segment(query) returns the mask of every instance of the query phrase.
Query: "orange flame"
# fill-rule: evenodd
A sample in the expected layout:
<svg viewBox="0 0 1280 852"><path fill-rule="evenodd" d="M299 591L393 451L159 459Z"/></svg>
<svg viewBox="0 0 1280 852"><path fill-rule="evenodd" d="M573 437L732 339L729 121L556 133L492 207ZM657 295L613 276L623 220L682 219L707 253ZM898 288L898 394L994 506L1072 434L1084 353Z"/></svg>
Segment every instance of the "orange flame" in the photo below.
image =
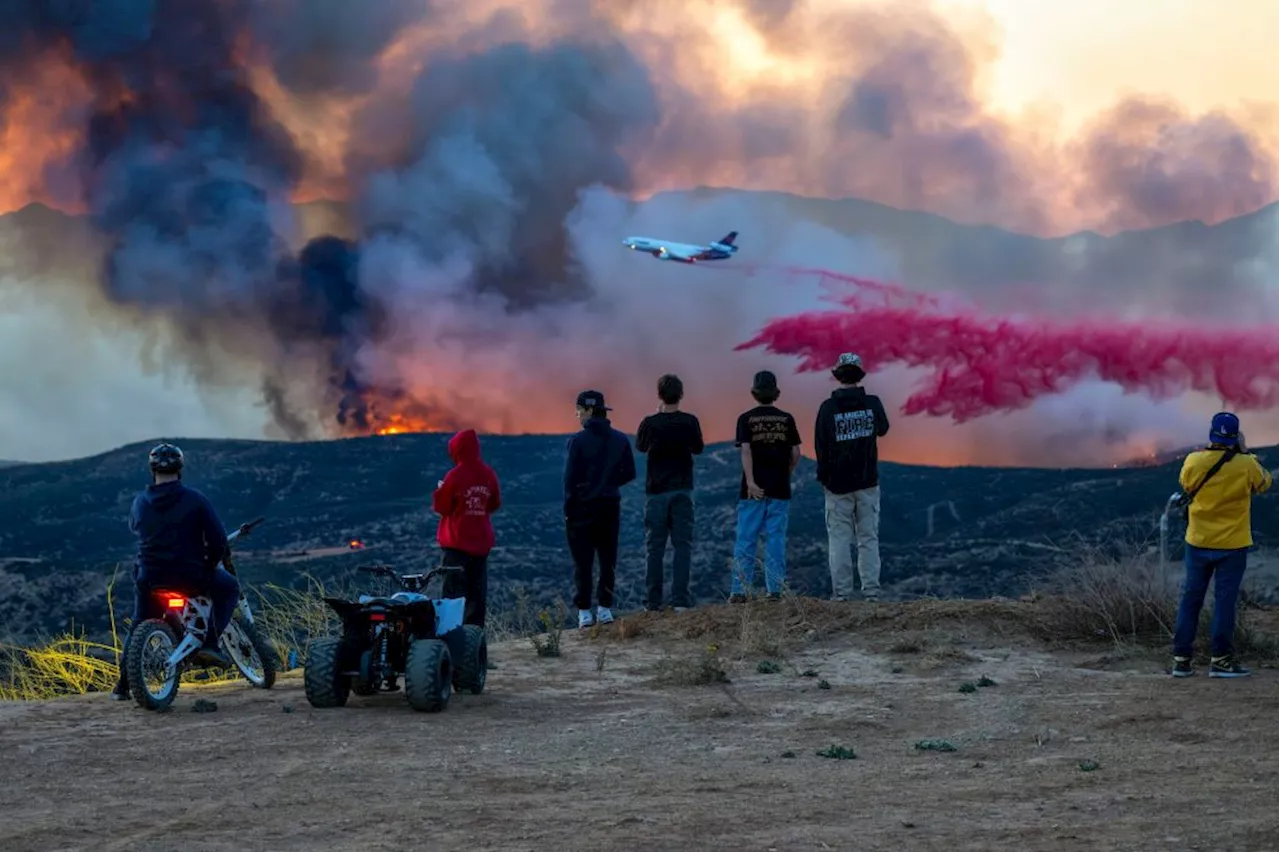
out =
<svg viewBox="0 0 1280 852"><path fill-rule="evenodd" d="M381 436L438 431L438 427L434 426L428 419L405 414L396 413L385 419L384 424L374 429L373 434Z"/></svg>
<svg viewBox="0 0 1280 852"><path fill-rule="evenodd" d="M364 549L364 544L359 540L354 540L354 539L349 542L349 548L353 550Z"/></svg>

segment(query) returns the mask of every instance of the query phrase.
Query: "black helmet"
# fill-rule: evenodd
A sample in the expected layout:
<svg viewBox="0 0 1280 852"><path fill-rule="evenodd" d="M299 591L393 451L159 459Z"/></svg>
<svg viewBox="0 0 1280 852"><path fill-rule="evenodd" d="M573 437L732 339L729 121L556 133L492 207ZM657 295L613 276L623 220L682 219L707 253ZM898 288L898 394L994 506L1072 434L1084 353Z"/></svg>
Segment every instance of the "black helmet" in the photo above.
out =
<svg viewBox="0 0 1280 852"><path fill-rule="evenodd" d="M178 446L167 443L160 443L149 452L149 465L153 474L176 474L181 472L184 462L184 454Z"/></svg>

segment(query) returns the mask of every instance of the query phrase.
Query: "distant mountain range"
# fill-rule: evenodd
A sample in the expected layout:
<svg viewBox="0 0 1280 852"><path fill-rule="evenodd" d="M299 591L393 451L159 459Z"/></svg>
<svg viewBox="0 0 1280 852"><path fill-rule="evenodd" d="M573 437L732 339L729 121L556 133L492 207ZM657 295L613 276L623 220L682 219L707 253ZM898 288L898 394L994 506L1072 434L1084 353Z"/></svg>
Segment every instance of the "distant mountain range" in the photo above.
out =
<svg viewBox="0 0 1280 852"><path fill-rule="evenodd" d="M730 225L743 230L741 263L750 263L752 246L761 247L776 239L795 239L794 225L807 222L856 242L859 268L887 262L900 271L895 277L918 290L952 289L997 299L1014 291L1022 302L1038 300L1042 308L1075 311L1084 305L1094 312L1142 301L1144 316L1162 315L1195 318L1240 317L1240 298L1274 313L1277 302L1276 280L1280 277L1280 204L1274 202L1254 212L1213 225L1192 221L1105 237L1090 231L1046 239L992 227L962 225L935 214L902 210L865 200L811 198L782 193L704 187L660 193L632 204L637 226L648 224L676 233ZM101 247L87 219L33 204L0 217L0 273L8 262L25 268L93 273ZM354 237L345 203L318 201L295 206L303 237L327 232ZM848 264L854 258L825 256L823 248L807 260L809 265ZM848 270L875 275L868 268Z"/></svg>
<svg viewBox="0 0 1280 852"><path fill-rule="evenodd" d="M884 582L893 596L1015 596L1026 592L1043 574L1079 559L1081 544L1156 548L1155 525L1167 497L1176 489L1177 461L1154 467L1111 470L975 468L938 468L883 463L882 537ZM354 565L387 562L404 569L422 569L436 562L435 521L428 508L433 485L449 467L443 434L413 434L306 443L203 440L180 441L190 460L187 481L211 497L228 528L262 514L268 519L245 544L237 564L248 582L297 583L305 572L329 581L349 577ZM89 458L0 468L0 632L20 637L63 629L72 623L100 633L106 626L105 587L116 562L125 563L125 580L115 597L122 613L131 602L126 570L134 548L125 522L131 499L147 481L145 462L148 441ZM523 584L537 603L569 597L571 571L560 515L564 436L496 436L483 438L484 455L501 476L505 508L494 517L499 545L490 562L495 606L510 602L514 584ZM727 594L739 466L732 444L715 444L697 461L695 591L703 602ZM809 459L803 459L796 475L788 545L789 581L800 591L829 594L822 498ZM638 455L639 479L625 490L619 585L620 607L638 607L642 597L644 456ZM1276 548L1278 505L1274 490L1254 502L1253 527L1260 547ZM1277 447L1258 451L1269 468L1277 466Z"/></svg>

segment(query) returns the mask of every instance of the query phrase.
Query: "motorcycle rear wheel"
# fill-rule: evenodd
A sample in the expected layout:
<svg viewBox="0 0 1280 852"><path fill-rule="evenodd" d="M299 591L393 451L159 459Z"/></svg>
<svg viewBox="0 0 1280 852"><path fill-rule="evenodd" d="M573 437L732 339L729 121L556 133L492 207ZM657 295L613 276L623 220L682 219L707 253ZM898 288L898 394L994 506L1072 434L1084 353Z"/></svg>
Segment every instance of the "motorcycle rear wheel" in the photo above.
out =
<svg viewBox="0 0 1280 852"><path fill-rule="evenodd" d="M149 619L137 625L129 638L125 658L125 664L130 691L137 704L144 709L155 711L165 710L172 704L178 694L181 674L180 669L167 672L167 661L177 647L178 641L173 631L163 620Z"/></svg>

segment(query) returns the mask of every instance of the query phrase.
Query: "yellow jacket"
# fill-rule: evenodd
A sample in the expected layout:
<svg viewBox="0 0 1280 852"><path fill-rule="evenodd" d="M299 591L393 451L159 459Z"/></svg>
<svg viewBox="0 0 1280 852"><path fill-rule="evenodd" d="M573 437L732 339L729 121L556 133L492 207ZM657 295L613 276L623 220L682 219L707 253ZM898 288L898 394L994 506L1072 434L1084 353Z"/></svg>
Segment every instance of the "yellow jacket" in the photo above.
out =
<svg viewBox="0 0 1280 852"><path fill-rule="evenodd" d="M1253 454L1239 454L1223 465L1196 495L1189 507L1186 543L1199 548L1230 550L1250 547L1253 543L1251 532L1251 496L1269 490L1272 484L1272 476ZM1208 472L1219 459L1223 451L1215 448L1190 453L1184 461L1179 480L1183 492L1189 492L1202 482Z"/></svg>

